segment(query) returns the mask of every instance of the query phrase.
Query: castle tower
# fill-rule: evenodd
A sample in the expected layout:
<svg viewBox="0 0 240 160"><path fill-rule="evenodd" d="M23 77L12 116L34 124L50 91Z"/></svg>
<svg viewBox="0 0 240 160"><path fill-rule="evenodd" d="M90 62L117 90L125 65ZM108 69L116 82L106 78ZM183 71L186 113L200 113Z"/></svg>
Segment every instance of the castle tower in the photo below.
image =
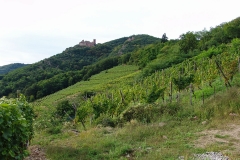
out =
<svg viewBox="0 0 240 160"><path fill-rule="evenodd" d="M93 44L96 45L96 39L93 39Z"/></svg>

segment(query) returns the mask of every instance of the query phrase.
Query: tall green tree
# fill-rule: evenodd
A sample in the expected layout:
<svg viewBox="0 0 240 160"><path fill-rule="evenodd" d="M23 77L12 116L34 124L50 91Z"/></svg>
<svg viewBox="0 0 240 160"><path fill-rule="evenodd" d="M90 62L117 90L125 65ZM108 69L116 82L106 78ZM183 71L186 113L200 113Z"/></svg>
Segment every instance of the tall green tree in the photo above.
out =
<svg viewBox="0 0 240 160"><path fill-rule="evenodd" d="M167 38L166 33L165 33L162 35L161 42L164 43L168 41L168 36Z"/></svg>
<svg viewBox="0 0 240 160"><path fill-rule="evenodd" d="M180 51L184 53L188 53L188 52L193 50L197 48L198 42L196 34L195 34L192 32L188 32L185 34L180 35L180 42L179 40Z"/></svg>

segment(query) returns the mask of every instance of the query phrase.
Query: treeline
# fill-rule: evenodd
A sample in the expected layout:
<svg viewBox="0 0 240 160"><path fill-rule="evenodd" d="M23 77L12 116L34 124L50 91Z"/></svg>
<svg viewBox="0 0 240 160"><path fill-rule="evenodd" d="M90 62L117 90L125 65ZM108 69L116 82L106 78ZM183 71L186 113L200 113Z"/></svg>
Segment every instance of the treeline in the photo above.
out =
<svg viewBox="0 0 240 160"><path fill-rule="evenodd" d="M83 69L78 71L71 71L59 74L49 79L44 80L33 84L23 91L24 94L28 97L29 101L34 101L32 100L38 99L58 91L74 84L82 80L88 80L91 76L100 72L104 70L109 69L122 63L124 61L121 61L121 57L109 57L111 58L107 58L100 61L95 64L83 67Z"/></svg>
<svg viewBox="0 0 240 160"><path fill-rule="evenodd" d="M139 66L143 71L142 77L148 76L152 74L156 71L161 70L182 62L187 59L195 56L201 53L202 51L213 50L213 54L209 54L209 58L214 55L216 50L222 51L218 49L225 46L222 44L227 44L231 42L235 38L240 38L240 17L229 22L220 24L214 28L212 28L208 31L204 29L203 31L195 32L188 32L180 35L179 39L173 40L165 40L160 43L151 45L143 49L139 49L136 51L132 52L130 58L130 62ZM163 34L162 40L166 37L166 34Z"/></svg>
<svg viewBox="0 0 240 160"><path fill-rule="evenodd" d="M12 63L14 64L3 65L5 66L0 66L0 75L6 74L7 73L13 70L27 65L28 64L16 63ZM0 80L1 78L2 77L4 76L0 76Z"/></svg>
<svg viewBox="0 0 240 160"><path fill-rule="evenodd" d="M133 35L129 37L121 44L114 48L110 55L121 55L127 53L134 52L138 49L143 48L141 47L146 46L150 44L153 44L161 42L161 40L162 39L151 36L142 34L140 35Z"/></svg>
<svg viewBox="0 0 240 160"><path fill-rule="evenodd" d="M49 58L50 59L45 59L37 63L20 68L8 73L2 76L4 77L0 80L0 97L4 96L15 97L16 95L16 91L19 90L23 93L31 86L45 80L50 79L59 74L62 74L66 72L73 71L81 70L84 66L89 65L97 61L101 56L101 51L106 48L96 47L96 51L92 51L92 48L71 47L65 50L62 54L58 54Z"/></svg>

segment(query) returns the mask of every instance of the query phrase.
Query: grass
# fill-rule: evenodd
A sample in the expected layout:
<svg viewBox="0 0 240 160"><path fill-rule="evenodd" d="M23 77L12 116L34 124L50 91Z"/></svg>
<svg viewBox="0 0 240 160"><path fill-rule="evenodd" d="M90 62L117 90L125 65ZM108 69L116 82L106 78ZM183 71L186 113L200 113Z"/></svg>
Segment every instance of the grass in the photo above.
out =
<svg viewBox="0 0 240 160"><path fill-rule="evenodd" d="M135 124L129 123L123 128L111 129L114 130L110 133L105 131L106 128L93 128L87 131L83 131L77 135L70 133L63 133L57 136L56 135L44 136L44 134L35 135L42 141L36 141L32 143L43 145L47 152L48 158L53 159L65 160L76 159L127 159L127 155L133 157L137 159L148 159L154 157L157 159L170 158L176 158L181 155L188 155L195 150L191 142L196 138L194 135L195 132L199 131L199 127L194 127L196 130L189 129L189 126L197 126L200 125L196 122L183 122L181 123L172 121L164 127L158 127L158 123L149 125L143 124L136 122ZM180 127L175 127L176 123L178 123ZM174 155L171 153L175 153Z"/></svg>
<svg viewBox="0 0 240 160"><path fill-rule="evenodd" d="M217 134L216 133L215 138L225 139L231 137L228 135L221 135Z"/></svg>
<svg viewBox="0 0 240 160"><path fill-rule="evenodd" d="M205 125L200 124L207 116L194 120L190 119L189 117L177 118L188 112L194 112L194 115L198 115L203 106L194 105L190 107L186 107L183 114L183 110L179 110L174 116L172 115L165 114L161 116L152 123L148 124L138 122L135 120L128 123L121 127L112 128L106 127L91 127L86 131L79 129L81 133L75 133L70 130L64 130L60 133L56 134L50 134L43 131L36 134L33 143L43 146L45 148L48 158L62 160L74 160L80 159L84 160L93 159L141 159L176 159L180 156L191 159L191 156L195 153L203 153L209 151L215 151L217 152L227 150L226 154L231 157L236 158L235 148L230 144L217 142L203 148L199 147L196 147L196 141L200 136L198 133L209 128L218 128L232 121L227 112L234 111L234 106L240 102L237 97L231 96L238 92L240 88L234 87L227 91L215 96L219 98L214 100L214 99L210 97L206 100L205 112L200 114L207 114L208 110L213 108L213 114L208 118L209 123ZM215 134L216 138L226 139L231 138L226 135ZM165 122L164 126L159 125L160 122ZM239 113L239 108L236 108L236 113ZM233 108L232 109L228 108L230 104ZM217 106L221 104L221 107Z"/></svg>

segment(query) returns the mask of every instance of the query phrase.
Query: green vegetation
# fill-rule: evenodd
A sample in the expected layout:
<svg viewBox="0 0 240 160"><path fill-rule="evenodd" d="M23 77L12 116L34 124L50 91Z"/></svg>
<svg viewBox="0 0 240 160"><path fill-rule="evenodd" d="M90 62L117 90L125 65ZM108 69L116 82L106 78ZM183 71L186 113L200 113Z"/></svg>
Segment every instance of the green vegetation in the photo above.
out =
<svg viewBox="0 0 240 160"><path fill-rule="evenodd" d="M94 47L82 47L76 44L74 47L70 47L61 53L39 62L13 71L7 74L0 77L0 96L16 97L17 90L21 90L21 92L26 96L29 101L33 101L48 95L72 85L82 80L87 80L93 75L98 73L102 71L128 62L130 57L127 53L155 42L160 41L160 39L147 35L134 35L130 37L126 37L115 40L102 44L98 44Z"/></svg>
<svg viewBox="0 0 240 160"><path fill-rule="evenodd" d="M24 96L20 95L20 98L15 99L11 99L1 98L0 101L0 155L1 159L5 159L8 160L13 159L20 160L24 158L27 154L27 143L32 139L33 135L33 120L34 116L32 107L27 103Z"/></svg>
<svg viewBox="0 0 240 160"><path fill-rule="evenodd" d="M7 73L18 68L20 68L27 65L27 64L18 63L14 63L12 64L1 66L0 67L0 75L6 74ZM1 77L0 79L1 81Z"/></svg>
<svg viewBox="0 0 240 160"><path fill-rule="evenodd" d="M84 97L89 98L97 92L101 92L109 89L110 88L115 88L120 84L124 84L132 81L137 74L139 74L138 68L137 66L129 65L121 65L107 70L93 76L87 81L82 81L75 84L67 88L45 97L34 102L34 104L39 105L51 106L62 100L67 99L75 102L77 100L84 98Z"/></svg>

